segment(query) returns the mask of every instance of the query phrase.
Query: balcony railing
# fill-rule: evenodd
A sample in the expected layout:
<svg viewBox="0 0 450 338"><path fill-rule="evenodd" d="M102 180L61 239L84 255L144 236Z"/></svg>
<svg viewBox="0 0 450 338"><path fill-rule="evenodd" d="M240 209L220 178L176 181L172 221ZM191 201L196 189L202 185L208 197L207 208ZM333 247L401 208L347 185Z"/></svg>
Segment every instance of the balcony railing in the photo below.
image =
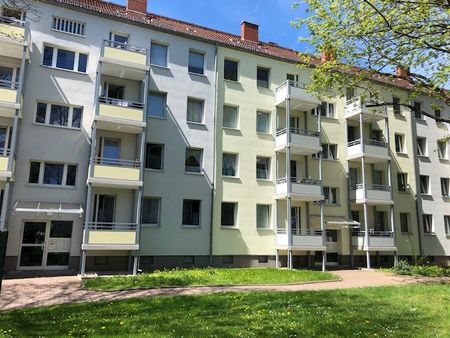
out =
<svg viewBox="0 0 450 338"><path fill-rule="evenodd" d="M139 168L142 162L135 160L116 159L112 158L96 157L94 159L94 164L104 165L108 166L112 166L130 168Z"/></svg>
<svg viewBox="0 0 450 338"><path fill-rule="evenodd" d="M13 26L20 27L25 27L25 21L19 20L14 18L2 16L0 16L0 23L2 23Z"/></svg>
<svg viewBox="0 0 450 338"><path fill-rule="evenodd" d="M292 229L292 234L294 235L303 236L301 235L308 236L321 236L323 232L322 230L310 229L306 229L298 228L300 229L294 228L296 229ZM287 228L277 228L277 233L280 234L287 234Z"/></svg>
<svg viewBox="0 0 450 338"><path fill-rule="evenodd" d="M101 96L99 98L99 102L102 103L119 107L130 108L143 109L145 104L136 102L123 100Z"/></svg>
<svg viewBox="0 0 450 338"><path fill-rule="evenodd" d="M88 229L95 230L103 230L108 231L115 230L120 231L124 230L135 231L137 228L138 223L124 223L104 222L89 222L88 225Z"/></svg>
<svg viewBox="0 0 450 338"><path fill-rule="evenodd" d="M289 86L301 89L307 89L307 85L304 83L299 82L290 80L287 80L284 82L276 88L276 92L278 92L282 90L288 86L289 84Z"/></svg>
<svg viewBox="0 0 450 338"><path fill-rule="evenodd" d="M365 188L368 190L384 191L389 192L391 189L391 187L386 185L376 184L366 184L364 187L364 184L357 184L352 186L351 185L351 190L360 190Z"/></svg>
<svg viewBox="0 0 450 338"><path fill-rule="evenodd" d="M394 232L390 231L378 231L371 229L369 229L369 236L372 237L394 237ZM352 232L352 236L359 236L357 237L365 236L365 231L357 230L359 231L354 231Z"/></svg>
<svg viewBox="0 0 450 338"><path fill-rule="evenodd" d="M386 106L382 103L377 102L373 100L368 100L364 101L362 97L358 96L360 97L355 97L347 101L345 107L345 116L350 117L362 113L369 114L376 118L387 118L387 110Z"/></svg>
<svg viewBox="0 0 450 338"><path fill-rule="evenodd" d="M118 42L110 40L104 40L104 46L128 51L133 52L139 53L145 55L147 54L147 49L143 47L136 46Z"/></svg>
<svg viewBox="0 0 450 338"><path fill-rule="evenodd" d="M97 222L91 222L87 224L86 235L82 247L85 250L139 250L138 237L138 224L134 223Z"/></svg>
<svg viewBox="0 0 450 338"><path fill-rule="evenodd" d="M321 185L321 180L310 178L312 177L305 178L301 178L291 177L289 181L292 183L297 184L319 185ZM282 184L287 182L287 181L286 177L282 178L278 178L276 181L277 184Z"/></svg>
<svg viewBox="0 0 450 338"><path fill-rule="evenodd" d="M19 87L19 82L12 81L8 80L4 80L0 79L0 88L5 88L17 90Z"/></svg>
<svg viewBox="0 0 450 338"><path fill-rule="evenodd" d="M294 128L293 129L291 126L290 131L292 134L309 136L318 137L320 136L320 133L316 131L312 131L304 129ZM279 136L286 134L287 128L280 128L279 130L278 128L276 135Z"/></svg>
<svg viewBox="0 0 450 338"><path fill-rule="evenodd" d="M364 140L364 144L369 145L371 145L381 147L387 147L387 143L383 141L371 139L367 140ZM361 139L359 139L352 141L348 142L348 147L350 147L361 144Z"/></svg>

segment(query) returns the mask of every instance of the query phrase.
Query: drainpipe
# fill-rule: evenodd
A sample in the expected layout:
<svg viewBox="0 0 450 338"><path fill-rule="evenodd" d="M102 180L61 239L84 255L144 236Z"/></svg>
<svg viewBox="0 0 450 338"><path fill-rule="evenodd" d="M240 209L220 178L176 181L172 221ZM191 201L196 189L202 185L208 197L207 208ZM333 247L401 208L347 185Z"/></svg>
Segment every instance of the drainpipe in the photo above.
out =
<svg viewBox="0 0 450 338"><path fill-rule="evenodd" d="M214 67L215 73L214 96L214 103L213 126L213 152L212 156L213 160L212 180L211 184L210 221L209 247L209 265L213 267L213 240L214 218L214 211L215 193L216 167L216 153L217 139L216 141L217 133L217 117L218 87L219 75L217 70L218 64L218 45L216 42L215 49L215 56Z"/></svg>

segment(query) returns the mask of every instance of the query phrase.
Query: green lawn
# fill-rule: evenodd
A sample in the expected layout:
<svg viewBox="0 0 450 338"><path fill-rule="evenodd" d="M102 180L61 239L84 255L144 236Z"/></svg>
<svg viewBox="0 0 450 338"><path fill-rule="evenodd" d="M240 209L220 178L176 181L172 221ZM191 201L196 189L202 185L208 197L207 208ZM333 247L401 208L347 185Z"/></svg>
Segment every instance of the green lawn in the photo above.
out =
<svg viewBox="0 0 450 338"><path fill-rule="evenodd" d="M176 286L193 286L232 285L273 284L282 284L308 282L313 281L336 280L336 276L330 273L307 270L292 270L269 268L253 268L231 269L205 268L207 269L181 269L162 271L158 271L151 273L147 273L135 276L125 276L103 277L88 279L83 282L85 287L92 290L120 290L140 288L150 288Z"/></svg>
<svg viewBox="0 0 450 338"><path fill-rule="evenodd" d="M162 337L311 337L315 336L326 337L450 337L450 285L439 285L435 284L331 291L286 293L265 293L259 292L214 294L210 295L143 298L111 302L89 303L12 311L0 313L0 333L7 337L32 337L36 336L55 337L67 336Z"/></svg>

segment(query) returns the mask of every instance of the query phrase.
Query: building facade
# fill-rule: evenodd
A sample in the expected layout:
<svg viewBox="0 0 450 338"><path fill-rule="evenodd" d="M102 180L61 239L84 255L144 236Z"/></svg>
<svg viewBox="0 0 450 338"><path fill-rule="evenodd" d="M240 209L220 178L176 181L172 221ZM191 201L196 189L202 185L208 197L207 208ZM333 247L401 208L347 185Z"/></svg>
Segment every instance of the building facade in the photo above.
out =
<svg viewBox="0 0 450 338"><path fill-rule="evenodd" d="M259 41L258 26L244 21L239 36L147 13L145 0L129 0L126 7L95 0L51 0L34 2L38 17L2 6L0 25L0 130L3 142L0 166L1 201L0 230L7 235L5 271L37 273L47 270L90 272L151 270L157 268L200 266L269 266L306 267L391 265L399 257L429 256L437 262L449 265L450 249L449 149L445 138L449 133L449 107L425 96L416 98L413 111L399 103L408 94L409 82L399 76L395 83L379 81L382 102L394 103L374 108L379 102L363 99L363 92L348 91L347 96L322 99L307 91L311 69L298 66L297 52Z"/></svg>

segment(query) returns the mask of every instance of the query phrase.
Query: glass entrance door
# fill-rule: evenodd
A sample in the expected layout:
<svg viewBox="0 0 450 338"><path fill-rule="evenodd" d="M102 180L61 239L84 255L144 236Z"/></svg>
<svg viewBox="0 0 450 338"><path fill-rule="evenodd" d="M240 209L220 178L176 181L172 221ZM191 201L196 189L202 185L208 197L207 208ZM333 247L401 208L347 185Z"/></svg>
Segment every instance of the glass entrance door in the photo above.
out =
<svg viewBox="0 0 450 338"><path fill-rule="evenodd" d="M23 230L21 250L19 261L19 269L25 270L58 269L67 269L69 265L69 261L73 223L72 221L56 221L40 222L26 221L23 226Z"/></svg>

